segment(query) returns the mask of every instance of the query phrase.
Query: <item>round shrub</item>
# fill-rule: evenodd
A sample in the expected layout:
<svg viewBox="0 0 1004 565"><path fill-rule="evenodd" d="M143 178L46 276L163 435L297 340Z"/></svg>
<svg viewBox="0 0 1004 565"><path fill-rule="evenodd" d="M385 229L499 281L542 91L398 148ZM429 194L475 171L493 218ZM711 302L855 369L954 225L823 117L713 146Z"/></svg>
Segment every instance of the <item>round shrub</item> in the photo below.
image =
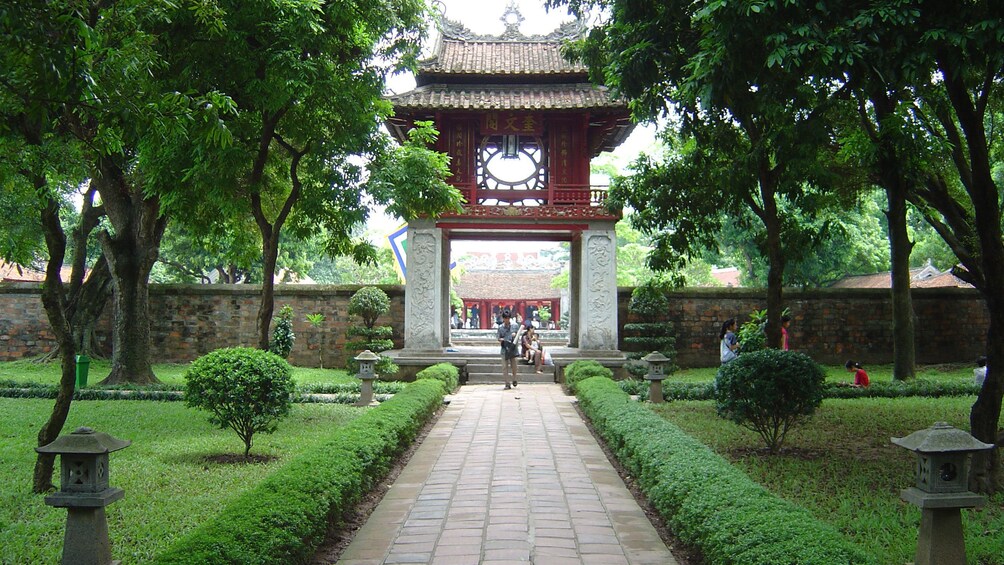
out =
<svg viewBox="0 0 1004 565"><path fill-rule="evenodd" d="M777 452L789 429L810 417L823 400L825 374L822 368L806 355L794 352L766 349L741 355L736 359L722 366L715 380L715 398L718 415L756 432L762 437L771 453Z"/></svg>
<svg viewBox="0 0 1004 565"><path fill-rule="evenodd" d="M250 452L254 433L271 433L276 430L278 421L289 414L292 402L291 397L295 387L291 375L291 367L284 359L273 353L251 348L227 348L214 351L195 360L186 373L185 401L188 406L209 411L209 422L223 429L232 429L245 443L245 458Z"/></svg>
<svg viewBox="0 0 1004 565"><path fill-rule="evenodd" d="M663 290L661 282L655 279L651 279L633 289L629 305L629 311L637 316L644 322L655 322L665 317L669 308L669 300Z"/></svg>
<svg viewBox="0 0 1004 565"><path fill-rule="evenodd" d="M568 365L564 370L564 374L565 382L570 391L574 394L578 383L586 379L596 376L604 377L609 379L613 379L613 372L596 361L592 360L578 360Z"/></svg>
<svg viewBox="0 0 1004 565"><path fill-rule="evenodd" d="M382 290L376 287L362 287L349 300L348 314L352 316L359 316L367 328L372 328L378 317L390 311L390 300L387 294Z"/></svg>

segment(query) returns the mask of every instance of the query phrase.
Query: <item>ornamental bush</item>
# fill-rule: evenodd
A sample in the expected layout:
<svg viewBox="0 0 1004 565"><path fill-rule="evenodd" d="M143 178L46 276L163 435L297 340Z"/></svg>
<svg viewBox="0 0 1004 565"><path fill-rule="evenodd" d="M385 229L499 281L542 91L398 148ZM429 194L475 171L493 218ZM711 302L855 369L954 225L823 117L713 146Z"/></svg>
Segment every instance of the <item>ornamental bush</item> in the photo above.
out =
<svg viewBox="0 0 1004 565"><path fill-rule="evenodd" d="M825 373L822 368L806 355L800 353L770 349L745 353L721 367L715 381L715 398L718 415L757 433L762 437L771 453L776 453L790 428L808 419L821 404L824 394Z"/></svg>
<svg viewBox="0 0 1004 565"><path fill-rule="evenodd" d="M374 367L378 375L385 376L396 374L400 368L388 357L380 352L392 349L394 345L392 340L393 330L391 326L375 326L376 319L390 311L390 299L384 291L376 287L362 287L350 298L348 312L350 316L356 316L362 319L363 325L352 325L346 331L347 340L344 346L347 354L346 369L351 373L358 371L358 363L354 358L358 353L368 349L381 357Z"/></svg>
<svg viewBox="0 0 1004 565"><path fill-rule="evenodd" d="M245 442L244 456L248 456L255 433L272 433L276 430L278 421L289 414L292 402L291 397L295 387L291 374L291 367L284 359L273 353L251 348L227 348L214 351L195 360L186 373L185 403L189 406L210 412L209 422L223 429L232 429Z"/></svg>
<svg viewBox="0 0 1004 565"><path fill-rule="evenodd" d="M295 340L295 335L292 329L293 310L289 305L285 305L280 309L278 314L275 318L275 324L273 330L272 339L269 346L269 351L279 356L284 359L288 358Z"/></svg>
<svg viewBox="0 0 1004 565"><path fill-rule="evenodd" d="M373 328L376 321L380 316L390 311L390 300L387 294L379 288L370 286L361 288L350 298L348 312L349 316L359 316L367 328Z"/></svg>
<svg viewBox="0 0 1004 565"><path fill-rule="evenodd" d="M593 360L579 360L571 363L564 369L564 375L565 383L569 390L574 394L578 383L586 379L597 376L613 379L613 372L598 362Z"/></svg>

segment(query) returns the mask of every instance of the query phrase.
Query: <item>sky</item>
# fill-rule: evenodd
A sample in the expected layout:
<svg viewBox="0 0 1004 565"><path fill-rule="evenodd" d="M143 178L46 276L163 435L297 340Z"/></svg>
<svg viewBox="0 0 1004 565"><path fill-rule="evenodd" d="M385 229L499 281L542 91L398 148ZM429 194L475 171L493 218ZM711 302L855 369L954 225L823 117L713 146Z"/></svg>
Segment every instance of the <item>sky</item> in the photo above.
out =
<svg viewBox="0 0 1004 565"><path fill-rule="evenodd" d="M510 0L435 0L444 8L447 19L460 22L473 32L479 34L501 35L505 28L502 17ZM523 0L515 2L524 19L518 28L523 35L545 35L555 30L562 24L575 19L564 9L546 11L540 1ZM654 127L639 125L628 139L613 152L614 162L619 168L623 168L641 152L649 150L654 142ZM387 85L388 90L395 93L407 92L415 87L414 77L410 73L389 78ZM460 241L452 243L455 254L470 250L484 250L485 246L494 247L505 247L512 244L505 242L471 242ZM371 221L371 228L389 233L402 223L392 218L374 217ZM540 247L557 245L541 243ZM433 43L430 37L429 46Z"/></svg>

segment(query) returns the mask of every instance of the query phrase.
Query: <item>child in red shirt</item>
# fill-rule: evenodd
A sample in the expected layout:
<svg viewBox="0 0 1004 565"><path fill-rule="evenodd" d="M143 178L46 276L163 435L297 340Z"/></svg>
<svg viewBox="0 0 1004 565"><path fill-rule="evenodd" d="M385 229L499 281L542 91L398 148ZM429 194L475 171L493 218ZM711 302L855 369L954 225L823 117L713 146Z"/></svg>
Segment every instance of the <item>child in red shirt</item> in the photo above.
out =
<svg viewBox="0 0 1004 565"><path fill-rule="evenodd" d="M870 383L868 375L859 362L848 360L845 364L845 368L849 371L854 373L854 382L849 386L858 387L868 387Z"/></svg>

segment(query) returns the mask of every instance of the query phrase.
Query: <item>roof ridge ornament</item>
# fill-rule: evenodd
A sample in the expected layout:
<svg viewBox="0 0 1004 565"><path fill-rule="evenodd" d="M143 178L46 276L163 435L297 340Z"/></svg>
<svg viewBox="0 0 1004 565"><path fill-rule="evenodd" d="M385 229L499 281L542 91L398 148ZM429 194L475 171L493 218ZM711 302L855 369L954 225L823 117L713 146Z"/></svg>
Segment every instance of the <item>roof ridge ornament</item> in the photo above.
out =
<svg viewBox="0 0 1004 565"><path fill-rule="evenodd" d="M510 0L505 11L500 19L505 26L505 30L501 35L477 34L460 22L449 18L446 14L446 7L441 1L434 2L436 24L440 32L438 41L451 40L470 42L528 42L559 43L565 40L574 39L584 36L587 30L585 20L578 18L564 23L550 33L545 35L536 34L527 36L519 32L519 27L526 19L521 13L515 0ZM437 48L434 52L439 53Z"/></svg>
<svg viewBox="0 0 1004 565"><path fill-rule="evenodd" d="M520 25L525 21L525 17L521 13L514 0L510 0L500 19L505 26L505 30L499 39L508 40L520 39L524 37L519 30Z"/></svg>

